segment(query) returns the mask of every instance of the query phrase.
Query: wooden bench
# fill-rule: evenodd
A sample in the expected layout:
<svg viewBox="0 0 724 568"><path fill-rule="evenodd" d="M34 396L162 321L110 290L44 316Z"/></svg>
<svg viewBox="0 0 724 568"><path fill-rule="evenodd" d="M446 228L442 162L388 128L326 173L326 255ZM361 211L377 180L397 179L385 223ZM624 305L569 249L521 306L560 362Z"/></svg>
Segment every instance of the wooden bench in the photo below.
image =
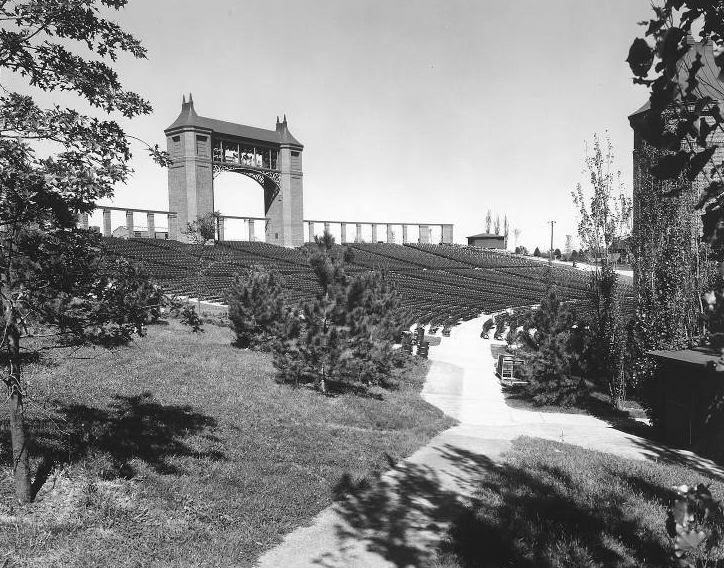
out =
<svg viewBox="0 0 724 568"><path fill-rule="evenodd" d="M498 357L498 361L496 369L496 375L503 381L515 381L517 378L519 368L524 364L524 360L508 355L500 354Z"/></svg>

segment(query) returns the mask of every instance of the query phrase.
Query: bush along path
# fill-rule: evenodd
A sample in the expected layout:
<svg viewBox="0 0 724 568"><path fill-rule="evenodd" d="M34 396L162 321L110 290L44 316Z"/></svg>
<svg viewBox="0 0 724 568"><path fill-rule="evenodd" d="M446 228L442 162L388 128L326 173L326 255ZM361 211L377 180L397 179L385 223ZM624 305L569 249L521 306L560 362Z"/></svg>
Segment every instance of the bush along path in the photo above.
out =
<svg viewBox="0 0 724 568"><path fill-rule="evenodd" d="M543 413L528 409L510 407L506 404L490 353L491 343L504 343L480 338L480 330L487 317L483 316L453 328L451 335L430 351L431 366L422 394L424 399L458 421L458 425L445 431L404 461L390 464L390 469L373 486L351 487L345 496L318 515L310 526L300 528L287 535L281 544L258 559L257 568L322 566L330 568L348 566L376 568L428 565L454 522L467 513L474 493L491 471L503 471L501 456L512 449L514 439L525 436L572 444L629 459L675 462L694 472L724 479L724 470L693 453L660 446L644 438L621 430L603 420L585 414Z"/></svg>

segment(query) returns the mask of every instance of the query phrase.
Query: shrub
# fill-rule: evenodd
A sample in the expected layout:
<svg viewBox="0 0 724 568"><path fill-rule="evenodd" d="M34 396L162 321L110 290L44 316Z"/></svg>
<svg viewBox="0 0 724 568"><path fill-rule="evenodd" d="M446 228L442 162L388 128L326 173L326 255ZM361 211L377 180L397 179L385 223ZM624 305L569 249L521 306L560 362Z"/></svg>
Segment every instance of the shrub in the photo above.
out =
<svg viewBox="0 0 724 568"><path fill-rule="evenodd" d="M489 338L489 332L495 327L495 323L493 319L494 318L489 318L484 322L482 330L481 335L482 338L487 339Z"/></svg>
<svg viewBox="0 0 724 568"><path fill-rule="evenodd" d="M536 247L534 251L533 256L538 257L542 256L541 255L541 252L539 248L540 247Z"/></svg>
<svg viewBox="0 0 724 568"><path fill-rule="evenodd" d="M393 386L390 378L393 367L401 365L402 352L393 350L394 340L402 331L398 317L399 297L383 273L367 272L351 277L344 272L343 261L331 255L333 239L326 235L317 241L318 251L310 255L310 263L322 288L313 300L304 303L289 313L287 321L279 329L279 339L274 346L274 363L281 381L297 384L310 383L323 392L330 390L349 390L363 392L374 386Z"/></svg>
<svg viewBox="0 0 724 568"><path fill-rule="evenodd" d="M588 389L584 380L581 355L584 351L585 343L584 331L577 326L575 312L560 300L555 286L551 286L546 297L542 301L539 309L531 310L518 337L522 344L523 356L526 362L521 371L521 378L528 381L526 388L535 404L542 405L552 404L567 406L577 404L587 393Z"/></svg>
<svg viewBox="0 0 724 568"><path fill-rule="evenodd" d="M509 318L509 314L506 310L495 315L493 319L494 319L495 328L494 339L497 340L503 340L503 335L507 326Z"/></svg>
<svg viewBox="0 0 724 568"><path fill-rule="evenodd" d="M690 568L701 568L720 565L722 558L720 547L723 535L724 515L720 502L714 500L708 486L701 483L694 487L683 485L676 488L678 496L668 513L666 528L673 547L672 560L679 566Z"/></svg>
<svg viewBox="0 0 724 568"><path fill-rule="evenodd" d="M272 342L278 332L277 328L285 318L284 297L281 276L275 271L266 271L263 267L255 266L240 275L236 275L233 282L227 298L229 317L236 336L235 344L239 347L263 350L270 350Z"/></svg>

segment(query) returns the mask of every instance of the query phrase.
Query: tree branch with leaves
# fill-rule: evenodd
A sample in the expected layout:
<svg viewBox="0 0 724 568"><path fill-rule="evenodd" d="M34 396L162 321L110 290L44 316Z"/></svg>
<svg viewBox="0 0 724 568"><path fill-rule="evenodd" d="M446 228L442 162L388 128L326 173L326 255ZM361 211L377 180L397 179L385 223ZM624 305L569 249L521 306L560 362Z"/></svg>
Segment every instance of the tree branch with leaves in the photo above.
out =
<svg viewBox="0 0 724 568"><path fill-rule="evenodd" d="M33 337L63 345L99 344L113 347L144 333L145 325L157 318L167 300L142 269L104 254L100 237L76 227L79 214L92 212L98 199L112 197L115 184L126 180L130 172L130 139L111 116L105 121L59 105L41 109L30 93L37 91L75 93L81 102L105 113L131 118L151 113L151 105L137 94L124 89L111 65L122 52L141 59L147 55L140 42L102 14L124 7L126 0L20 0L0 2L0 69L26 81L28 93L16 93L0 84L0 209L0 348L12 446L12 463L17 501L24 503L31 500L29 437L25 415L26 393L22 372L23 346ZM145 145L152 158L164 166L169 157L156 146ZM43 157L36 150L38 142L50 142L51 152Z"/></svg>

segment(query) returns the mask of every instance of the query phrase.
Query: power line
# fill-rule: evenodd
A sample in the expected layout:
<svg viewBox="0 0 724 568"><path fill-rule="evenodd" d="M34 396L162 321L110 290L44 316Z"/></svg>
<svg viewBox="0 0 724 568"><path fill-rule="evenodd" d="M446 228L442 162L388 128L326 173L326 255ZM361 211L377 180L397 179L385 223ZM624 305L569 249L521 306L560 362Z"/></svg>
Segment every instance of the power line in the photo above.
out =
<svg viewBox="0 0 724 568"><path fill-rule="evenodd" d="M549 254L549 262L552 263L553 257L553 243L554 225L557 221L552 220L548 222L551 226L551 240Z"/></svg>

